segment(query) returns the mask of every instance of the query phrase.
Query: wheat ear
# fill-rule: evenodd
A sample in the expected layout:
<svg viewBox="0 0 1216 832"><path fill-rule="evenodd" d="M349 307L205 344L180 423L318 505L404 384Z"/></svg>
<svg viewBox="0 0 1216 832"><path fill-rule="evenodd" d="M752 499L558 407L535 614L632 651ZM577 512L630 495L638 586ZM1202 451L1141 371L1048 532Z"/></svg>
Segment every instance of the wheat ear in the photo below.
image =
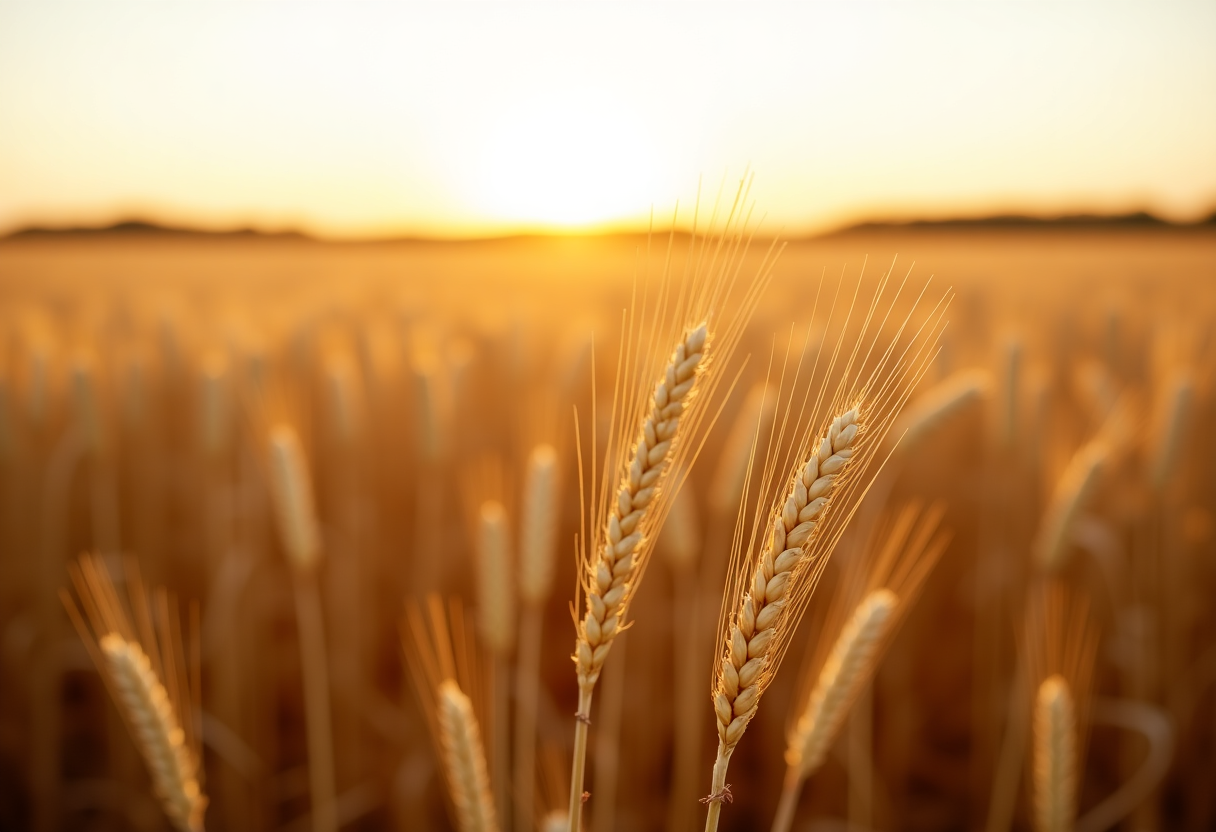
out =
<svg viewBox="0 0 1216 832"><path fill-rule="evenodd" d="M427 723L440 758L452 817L460 832L497 832L499 824L483 740L472 697L479 697L484 688L477 676L481 663L472 635L466 628L463 610L457 599L452 599L446 607L437 595L427 597L426 611L414 602L408 603L402 629L404 651Z"/></svg>
<svg viewBox="0 0 1216 832"><path fill-rule="evenodd" d="M1101 478L1110 454L1109 444L1100 439L1089 442L1076 452L1058 481L1037 539L1035 554L1040 568L1047 572L1056 572L1065 565L1070 545L1070 536L1074 521L1086 507Z"/></svg>
<svg viewBox="0 0 1216 832"><path fill-rule="evenodd" d="M1033 767L1035 824L1038 832L1069 832L1073 829L1076 813L1077 767L1077 724L1073 698L1068 684L1061 675L1055 674L1043 681L1039 687L1036 699L1033 724L1034 736L1034 763Z"/></svg>
<svg viewBox="0 0 1216 832"><path fill-rule="evenodd" d="M730 623L723 656L719 664L713 697L719 740L711 793L708 798L707 832L715 831L723 800L731 796L725 782L730 756L757 710L762 689L770 677L769 659L771 651L777 646L775 637L787 610L789 594L796 577L804 573L815 558L809 557L818 524L830 503L836 481L848 467L862 424L857 406L835 417L807 460L794 475L785 500L771 518L767 538L748 587Z"/></svg>
<svg viewBox="0 0 1216 832"><path fill-rule="evenodd" d="M201 832L208 800L203 792L197 724L181 721L200 709L197 652L193 656L192 672L188 672L181 651L181 633L176 620L176 604L162 589L156 592L154 605L149 604L133 560L126 569L127 602L120 597L104 561L98 556L84 556L68 569L83 606L83 613L66 589L59 592L62 602L112 696L151 775L154 792L171 824L181 832ZM127 601L134 605L133 616Z"/></svg>
<svg viewBox="0 0 1216 832"><path fill-rule="evenodd" d="M651 410L645 417L633 446L632 460L619 479L615 499L609 506L603 545L598 558L588 564L586 610L579 628L575 656L579 689L589 698L614 639L624 624L623 618L643 562L637 551L643 540L643 525L668 470L667 461L679 433L680 419L692 395L707 344L707 325L701 324L687 333L677 346L654 392ZM580 706L580 716L587 717L587 711Z"/></svg>
<svg viewBox="0 0 1216 832"><path fill-rule="evenodd" d="M444 762L461 832L495 832L498 827L480 730L470 700L453 680L447 679L439 684L436 714Z"/></svg>
<svg viewBox="0 0 1216 832"><path fill-rule="evenodd" d="M203 829L203 815L207 801L201 790L197 775L198 762L185 743L185 736L168 693L154 672L147 656L136 642L127 641L114 632L100 638L99 644L118 702L126 717L151 774L154 790L166 814L177 829L192 832Z"/></svg>
<svg viewBox="0 0 1216 832"><path fill-rule="evenodd" d="M879 589L866 596L840 634L819 676L806 708L799 720L786 752L786 761L803 780L821 765L856 693L869 677L881 642L891 622L892 614L899 600L891 590Z"/></svg>

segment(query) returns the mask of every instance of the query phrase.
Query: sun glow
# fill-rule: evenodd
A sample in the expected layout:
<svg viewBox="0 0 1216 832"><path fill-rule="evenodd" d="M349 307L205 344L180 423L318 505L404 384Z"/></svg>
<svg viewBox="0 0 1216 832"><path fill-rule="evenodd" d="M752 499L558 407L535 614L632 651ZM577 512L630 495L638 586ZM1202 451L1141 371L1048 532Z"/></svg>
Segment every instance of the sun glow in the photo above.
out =
<svg viewBox="0 0 1216 832"><path fill-rule="evenodd" d="M542 229L583 228L636 219L639 210L648 206L654 195L656 161L653 146L639 120L611 101L590 99L585 90L564 92L524 102L503 112L487 131L468 188L476 209L498 219Z"/></svg>

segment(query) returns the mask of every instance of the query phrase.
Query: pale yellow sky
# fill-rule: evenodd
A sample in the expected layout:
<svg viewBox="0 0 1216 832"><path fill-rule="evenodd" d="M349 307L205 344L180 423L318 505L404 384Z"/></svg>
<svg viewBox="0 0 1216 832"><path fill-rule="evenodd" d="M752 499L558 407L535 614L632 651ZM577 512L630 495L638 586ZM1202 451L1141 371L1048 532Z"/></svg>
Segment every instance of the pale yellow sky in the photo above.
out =
<svg viewBox="0 0 1216 832"><path fill-rule="evenodd" d="M665 213L676 198L693 195L699 174L713 185L750 165L767 225L793 235L863 218L1151 209L1174 218L1194 218L1216 208L1216 2L918 2L802 4L607 3L113 2L0 2L0 232L29 224L101 223L134 216L213 227L299 228L342 238L397 234L456 236L643 224L652 204Z"/></svg>

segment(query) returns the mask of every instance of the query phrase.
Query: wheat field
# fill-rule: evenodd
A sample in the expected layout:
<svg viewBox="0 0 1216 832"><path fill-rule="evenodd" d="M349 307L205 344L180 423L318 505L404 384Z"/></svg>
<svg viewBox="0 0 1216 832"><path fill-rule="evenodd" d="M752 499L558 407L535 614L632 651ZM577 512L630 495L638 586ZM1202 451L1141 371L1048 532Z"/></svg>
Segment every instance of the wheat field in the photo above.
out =
<svg viewBox="0 0 1216 832"><path fill-rule="evenodd" d="M1216 820L1216 439L1216 235L1209 230L873 230L784 243L730 236L554 237L468 242L323 243L304 239L135 234L9 238L0 250L0 828L130 830L658 830L1213 830ZM121 674L137 679L156 721L141 720ZM165 750L189 777L165 786Z"/></svg>

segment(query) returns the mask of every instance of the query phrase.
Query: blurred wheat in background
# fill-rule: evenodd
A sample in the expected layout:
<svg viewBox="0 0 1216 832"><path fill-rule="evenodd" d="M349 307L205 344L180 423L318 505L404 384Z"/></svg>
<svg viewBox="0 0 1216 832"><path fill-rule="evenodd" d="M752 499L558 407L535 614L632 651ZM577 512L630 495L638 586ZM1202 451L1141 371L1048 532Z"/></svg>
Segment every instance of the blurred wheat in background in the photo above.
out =
<svg viewBox="0 0 1216 832"><path fill-rule="evenodd" d="M781 244L753 219L746 187L695 207L696 233L455 243L331 244L302 240L147 236L13 239L0 244L0 826L7 829L544 830L723 830L1200 830L1216 828L1216 519L1213 371L1216 367L1216 240L1208 231L870 231ZM918 252L918 266L887 256L898 247Z"/></svg>

